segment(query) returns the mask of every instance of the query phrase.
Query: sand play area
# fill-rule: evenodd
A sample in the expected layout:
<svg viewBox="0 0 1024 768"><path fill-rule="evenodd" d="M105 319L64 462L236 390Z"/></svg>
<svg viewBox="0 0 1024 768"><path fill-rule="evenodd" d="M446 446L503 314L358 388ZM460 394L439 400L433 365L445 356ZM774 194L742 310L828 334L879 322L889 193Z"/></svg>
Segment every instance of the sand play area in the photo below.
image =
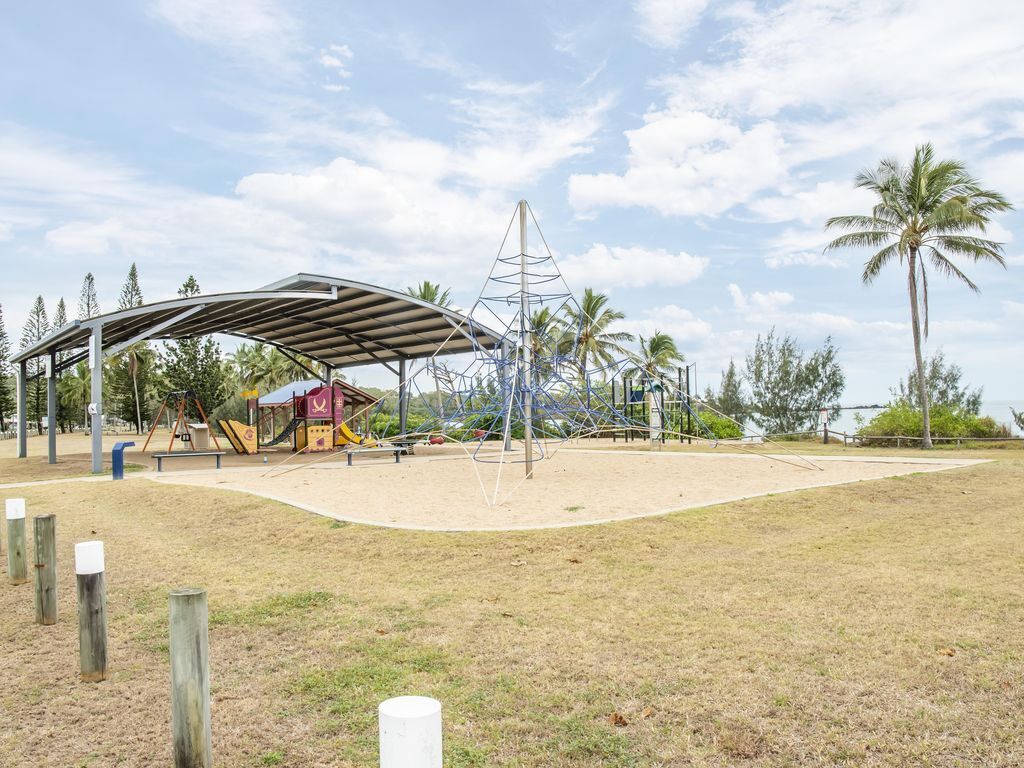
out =
<svg viewBox="0 0 1024 768"><path fill-rule="evenodd" d="M350 468L342 457L304 466L228 467L220 471L178 471L145 476L166 483L186 484L239 491L273 499L316 513L354 523L427 530L508 530L584 525L654 515L757 496L923 472L947 470L981 463L973 459L881 457L811 457L818 468L811 468L788 455L774 456L727 452L697 453L561 449L554 457L535 463L535 478L524 482L522 464L505 464L496 496L499 466L473 460L448 452L418 451L397 465L389 459L362 457Z"/></svg>

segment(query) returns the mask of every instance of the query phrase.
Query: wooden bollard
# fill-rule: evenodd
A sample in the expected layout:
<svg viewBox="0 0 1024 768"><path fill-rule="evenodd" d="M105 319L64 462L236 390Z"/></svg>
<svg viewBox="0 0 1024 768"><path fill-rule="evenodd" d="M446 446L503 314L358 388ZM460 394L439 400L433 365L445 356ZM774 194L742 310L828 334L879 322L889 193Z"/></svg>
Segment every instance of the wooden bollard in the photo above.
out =
<svg viewBox="0 0 1024 768"><path fill-rule="evenodd" d="M56 524L55 515L34 516L34 570L36 622L43 625L52 625L57 623L57 568L55 528Z"/></svg>
<svg viewBox="0 0 1024 768"><path fill-rule="evenodd" d="M104 554L103 543L98 540L75 544L75 551L79 622L80 660L81 680L89 682L101 681L107 679L107 653Z"/></svg>
<svg viewBox="0 0 1024 768"><path fill-rule="evenodd" d="M5 507L8 535L8 571L10 583L14 585L24 584L28 581L26 552L25 521L25 500L21 498L6 499Z"/></svg>
<svg viewBox="0 0 1024 768"><path fill-rule="evenodd" d="M174 768L211 768L213 764L211 738L210 692L208 656L208 607L206 591L195 587L170 591L169 644L171 667L171 703Z"/></svg>

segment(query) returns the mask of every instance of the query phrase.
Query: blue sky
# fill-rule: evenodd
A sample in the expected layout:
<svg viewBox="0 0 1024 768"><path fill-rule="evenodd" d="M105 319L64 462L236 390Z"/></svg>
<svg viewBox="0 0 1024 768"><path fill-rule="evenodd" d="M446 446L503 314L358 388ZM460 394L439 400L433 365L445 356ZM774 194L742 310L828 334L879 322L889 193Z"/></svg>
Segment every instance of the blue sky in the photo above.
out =
<svg viewBox="0 0 1024 768"><path fill-rule="evenodd" d="M51 312L62 295L73 313L84 272L96 274L102 308L112 310L129 264L137 261L146 300L168 298L191 272L206 292L254 287L302 270L400 287L426 278L452 286L458 305L469 306L481 286L517 199L529 199L572 287L608 290L634 332L668 331L700 370L701 384L772 326L796 334L808 348L833 335L848 373L847 401L881 401L912 361L903 275L893 270L868 289L859 282L864 253L822 253L822 223L829 215L863 212L869 202L851 186L855 172L885 156L908 157L923 140L968 163L973 172L1024 208L1024 5L1011 2L917 2L641 0L635 3L340 3L269 0L106 1L57 5L11 4L0 29L0 299L10 334L17 340L30 302L41 292ZM968 266L983 294L933 281L931 350L942 347L993 400L1021 398L1024 261L1019 211L1000 216L989 235L1005 243L1010 267ZM365 384L387 380L366 370L356 374Z"/></svg>

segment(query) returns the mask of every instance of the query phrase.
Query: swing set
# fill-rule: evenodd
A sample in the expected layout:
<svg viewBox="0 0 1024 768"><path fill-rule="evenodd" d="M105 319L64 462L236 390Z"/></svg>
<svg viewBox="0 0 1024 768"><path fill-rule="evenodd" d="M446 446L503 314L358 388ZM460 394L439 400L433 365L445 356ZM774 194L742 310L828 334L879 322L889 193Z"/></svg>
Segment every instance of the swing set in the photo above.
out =
<svg viewBox="0 0 1024 768"><path fill-rule="evenodd" d="M169 453L173 452L174 443L176 439L188 445L193 453L197 450L188 427L186 416L186 410L190 403L194 405L214 442L219 452L220 446L215 433L210 426L207 416L194 390L185 390L167 394L161 404L159 412L153 422L142 451L145 452L157 428L164 413L176 412L176 417L167 451ZM184 428L182 432L178 432L180 428Z"/></svg>

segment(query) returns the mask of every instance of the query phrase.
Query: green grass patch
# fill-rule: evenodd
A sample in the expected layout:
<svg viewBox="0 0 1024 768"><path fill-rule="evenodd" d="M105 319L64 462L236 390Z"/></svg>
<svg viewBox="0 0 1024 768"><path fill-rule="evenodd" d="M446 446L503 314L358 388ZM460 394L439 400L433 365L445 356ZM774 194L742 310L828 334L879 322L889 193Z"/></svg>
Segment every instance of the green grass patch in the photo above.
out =
<svg viewBox="0 0 1024 768"><path fill-rule="evenodd" d="M323 591L305 591L295 593L276 595L241 608L216 609L209 613L209 626L238 625L244 626L269 624L305 613L323 608L331 603L336 598L333 594Z"/></svg>

